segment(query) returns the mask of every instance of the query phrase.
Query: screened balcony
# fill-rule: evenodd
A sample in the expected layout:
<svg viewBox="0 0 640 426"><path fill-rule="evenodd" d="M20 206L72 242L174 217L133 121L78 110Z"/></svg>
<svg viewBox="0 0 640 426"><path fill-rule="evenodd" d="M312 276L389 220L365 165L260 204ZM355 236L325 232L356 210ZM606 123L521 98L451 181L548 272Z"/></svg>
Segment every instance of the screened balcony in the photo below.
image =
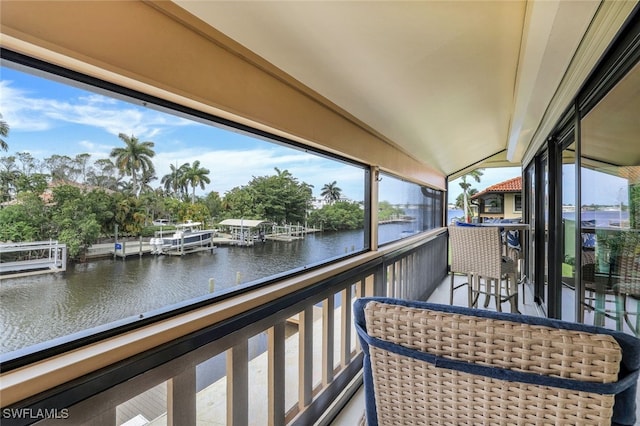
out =
<svg viewBox="0 0 640 426"><path fill-rule="evenodd" d="M521 312L585 322L595 319L580 306L585 276L576 257L588 227L575 218L573 228L561 220L567 190L576 194L574 206L589 192L580 188L581 167L610 175L638 168L637 123L638 3L633 1L555 2L194 2L184 1L74 2L2 1L1 25L3 63L39 75L52 73L67 83L195 121L211 124L351 165L358 169L363 223L362 245L311 267L299 265L237 292L181 301L179 306L61 344L47 342L3 360L0 387L2 424L15 424L202 424L344 424L345 407L358 418L361 355L352 325L351 301L364 294L444 302L448 296L446 210L451 181L478 168L519 167L523 175L522 216L533 229L523 264L529 279ZM430 202L429 227L412 230L395 241L379 234L380 190L394 179L416 186ZM3 119L12 125L12 111L22 103L1 103ZM627 150L608 162L610 137ZM638 184L631 172L625 187L634 195ZM12 155L18 148L12 133L5 139ZM621 95L599 104L609 92ZM624 80L623 90L611 91ZM606 318L604 326L617 327Z"/></svg>

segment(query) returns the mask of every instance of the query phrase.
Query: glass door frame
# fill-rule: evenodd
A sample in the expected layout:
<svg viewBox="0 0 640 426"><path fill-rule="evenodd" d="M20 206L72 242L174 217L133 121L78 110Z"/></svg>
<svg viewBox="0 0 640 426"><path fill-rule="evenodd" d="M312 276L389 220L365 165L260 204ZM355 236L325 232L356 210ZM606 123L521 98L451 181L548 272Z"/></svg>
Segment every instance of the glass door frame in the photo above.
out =
<svg viewBox="0 0 640 426"><path fill-rule="evenodd" d="M562 261L560 257L563 253L562 222L562 152L572 131L576 146L576 174L575 178L576 192L575 197L576 209L580 209L582 203L581 190L582 185L581 172L582 165L581 132L581 120L640 60L640 3L638 3L619 32L615 41L605 53L556 125L550 133L548 138L523 169L525 189L525 216L532 227L530 232L531 238L527 244L530 252L525 263L527 274L533 284L534 301L549 318L562 318ZM579 297L585 289L580 268L576 268L576 320L582 323L584 316ZM578 212L576 227L576 252L582 246L581 233L582 233L581 214ZM545 162L548 166L548 184L547 199L545 199L545 185L544 168ZM545 224L545 203L548 207L548 216ZM545 265L547 276L548 288L545 288ZM576 258L576 263L583 260Z"/></svg>

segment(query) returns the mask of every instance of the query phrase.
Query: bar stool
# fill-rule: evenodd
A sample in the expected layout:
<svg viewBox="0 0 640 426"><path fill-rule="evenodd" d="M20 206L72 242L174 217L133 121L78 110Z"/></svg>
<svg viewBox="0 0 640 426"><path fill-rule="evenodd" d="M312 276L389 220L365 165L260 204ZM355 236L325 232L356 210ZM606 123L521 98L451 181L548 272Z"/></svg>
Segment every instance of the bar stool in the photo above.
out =
<svg viewBox="0 0 640 426"><path fill-rule="evenodd" d="M466 273L469 280L469 306L476 307L479 295L485 295L485 308L487 307L491 298L495 299L496 311L501 311L501 304L509 300L512 312L518 312L518 293L516 275L516 264L512 259L502 255L502 241L499 227L471 226L448 226L451 245L452 266L451 299L455 288L453 284L453 272ZM506 280L505 287L501 286L504 279Z"/></svg>

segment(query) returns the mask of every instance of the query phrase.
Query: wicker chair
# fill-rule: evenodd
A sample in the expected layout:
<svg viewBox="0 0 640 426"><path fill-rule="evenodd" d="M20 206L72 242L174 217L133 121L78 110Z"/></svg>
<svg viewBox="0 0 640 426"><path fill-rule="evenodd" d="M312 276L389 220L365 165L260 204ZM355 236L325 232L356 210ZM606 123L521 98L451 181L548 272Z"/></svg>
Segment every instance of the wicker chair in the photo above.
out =
<svg viewBox="0 0 640 426"><path fill-rule="evenodd" d="M606 318L614 320L617 330L623 330L624 321L634 334L638 335L640 331L639 298L640 300L640 236L637 230L626 230L613 233L609 232L608 236L615 235L616 243L614 247L609 247L611 252L608 258L608 274L596 274L596 256L593 250L582 250L582 277L585 289L584 306L587 310L594 312L594 325L603 326ZM602 237L601 244L606 247L608 241ZM630 316L635 316L635 321L631 321ZM629 303L629 299L633 299L632 304Z"/></svg>
<svg viewBox="0 0 640 426"><path fill-rule="evenodd" d="M635 236L628 239L633 240L624 246L619 255L615 257L614 267L616 274L616 281L613 288L620 302L617 307L622 316L632 332L637 336L640 332L640 237L636 232ZM630 311L631 307L628 302L629 298L634 299L635 309ZM630 320L629 315L635 316L635 323Z"/></svg>
<svg viewBox="0 0 640 426"><path fill-rule="evenodd" d="M473 272L472 263L470 259L472 248L466 244L464 240L459 233L453 232L449 231L450 257L450 293L449 304L453 306L454 293L457 289L467 286L468 292L468 307L473 305L471 284L473 279ZM466 275L467 281L456 285L454 282L456 274ZM451 229L453 225L448 228Z"/></svg>
<svg viewBox="0 0 640 426"><path fill-rule="evenodd" d="M364 378L367 425L477 425L481 424L504 425L510 424L527 425L635 425L635 397L640 365L640 340L630 335L598 327L509 313L500 313L463 307L377 298L362 298L355 301L354 311L356 327L364 354Z"/></svg>
<svg viewBox="0 0 640 426"><path fill-rule="evenodd" d="M484 306L488 307L489 299L494 296L497 310L501 312L501 304L507 301L511 303L511 312L518 312L518 296L516 276L516 264L512 259L502 255L502 241L499 228L491 226L449 226L449 239L451 247L451 275L450 304L453 304L453 291L459 287L454 287L454 273L466 273L470 279L469 306L476 306L480 294L485 294ZM506 284L503 291L502 282L506 277Z"/></svg>
<svg viewBox="0 0 640 426"><path fill-rule="evenodd" d="M619 295L614 290L610 279L605 275L600 275L596 274L596 256L594 250L586 250L582 249L582 279L584 286L584 297L582 302L585 310L593 314L593 324L597 326L605 326L606 319L614 320L617 330L622 330L623 322L623 315L619 312L619 307L622 303Z"/></svg>

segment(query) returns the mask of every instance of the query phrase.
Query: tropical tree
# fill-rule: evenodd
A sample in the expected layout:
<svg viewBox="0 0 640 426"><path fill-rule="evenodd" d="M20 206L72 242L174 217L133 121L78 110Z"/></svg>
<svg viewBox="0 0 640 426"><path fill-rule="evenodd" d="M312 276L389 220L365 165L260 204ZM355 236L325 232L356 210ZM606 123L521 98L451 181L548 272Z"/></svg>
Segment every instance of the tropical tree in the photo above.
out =
<svg viewBox="0 0 640 426"><path fill-rule="evenodd" d="M192 203L195 203L195 190L197 186L204 190L205 188L205 184L209 184L211 182L208 176L210 172L208 168L200 167L200 161L196 160L192 165L185 169L183 177L185 182L192 187Z"/></svg>
<svg viewBox="0 0 640 426"><path fill-rule="evenodd" d="M141 200L131 195L120 193L116 193L114 197L115 223L119 225L119 229L122 235L131 235L133 236L140 235L147 219L145 208L142 204Z"/></svg>
<svg viewBox="0 0 640 426"><path fill-rule="evenodd" d="M190 168L190 163L185 163L178 167L176 163L176 165L170 164L170 173L163 176L160 182L163 186L166 192L174 194L175 196L179 196L184 191L185 187L185 179L184 177L186 170Z"/></svg>
<svg viewBox="0 0 640 426"><path fill-rule="evenodd" d="M141 142L134 136L129 136L121 132L118 136L124 143L126 147L118 147L111 150L110 157L115 158L115 163L119 170L124 174L131 177L133 193L137 196L139 195L138 178L138 174L142 174L154 171L153 163L151 159L155 154L153 148L155 143L150 141Z"/></svg>
<svg viewBox="0 0 640 426"><path fill-rule="evenodd" d="M378 204L378 220L380 221L393 219L399 217L405 213L404 209L398 207L394 207L390 202L386 201L380 201Z"/></svg>
<svg viewBox="0 0 640 426"><path fill-rule="evenodd" d="M456 198L454 205L457 209L463 210L464 208L464 194L460 193ZM468 197L473 197L479 191L475 188L470 188L468 191Z"/></svg>
<svg viewBox="0 0 640 426"><path fill-rule="evenodd" d="M280 170L276 168L276 175L255 177L245 186L233 188L225 194L221 204L223 218L233 218L258 219L268 220L275 223L304 223L308 207L312 198L312 186L304 182L300 182L287 170Z"/></svg>
<svg viewBox="0 0 640 426"><path fill-rule="evenodd" d="M261 218L277 223L304 223L306 216L308 206L312 198L312 186L304 182L300 182L287 170L281 170L275 167L276 175L258 177L254 177L249 185L253 201L253 210L255 215Z"/></svg>
<svg viewBox="0 0 640 426"><path fill-rule="evenodd" d="M50 157L45 158L44 161L46 167L49 171L53 181L63 181L67 182L71 181L75 181L80 172L80 170L75 162L75 160L66 155L61 155L55 154Z"/></svg>
<svg viewBox="0 0 640 426"><path fill-rule="evenodd" d="M199 202L197 203L192 203L187 205L182 218L181 216L180 220L185 221L191 220L195 222L200 222L205 223L212 216L208 208L204 203Z"/></svg>
<svg viewBox="0 0 640 426"><path fill-rule="evenodd" d="M131 181L125 181L119 180L117 186L118 191L128 196L132 196L135 194L134 191L133 182Z"/></svg>
<svg viewBox="0 0 640 426"><path fill-rule="evenodd" d="M77 154L74 159L74 162L79 173L81 177L81 183L86 183L87 180L88 166L91 155L87 153L83 153L81 154Z"/></svg>
<svg viewBox="0 0 640 426"><path fill-rule="evenodd" d="M111 159L100 159L95 161L93 165L87 172L87 177L86 182L90 185L106 189L114 190L118 189L119 179L117 175L117 168Z"/></svg>
<svg viewBox="0 0 640 426"><path fill-rule="evenodd" d="M0 138L0 149L6 151L8 151L8 145L4 139L2 139L8 136L10 128L6 121L2 120L2 115L0 112L0 135L2 138Z"/></svg>
<svg viewBox="0 0 640 426"><path fill-rule="evenodd" d="M33 157L31 153L27 152L18 152L16 155L22 166L22 173L28 175L34 172L38 168L37 165L38 161Z"/></svg>
<svg viewBox="0 0 640 426"><path fill-rule="evenodd" d="M235 187L225 193L222 203L223 218L234 218L257 219L264 219L260 214L256 214L255 210L254 193L249 186L241 186L239 187Z"/></svg>
<svg viewBox="0 0 640 426"><path fill-rule="evenodd" d="M151 182L157 179L157 177L154 170L146 170L142 172L140 179L140 184L139 193L153 192L155 190L151 186Z"/></svg>
<svg viewBox="0 0 640 426"><path fill-rule="evenodd" d="M202 202L206 205L210 213L214 218L220 215L222 208L222 200L218 192L212 191L206 195Z"/></svg>
<svg viewBox="0 0 640 426"><path fill-rule="evenodd" d="M337 187L337 182L333 181L332 183L326 184L322 187L320 195L330 204L331 204L341 199L342 192L341 188Z"/></svg>
<svg viewBox="0 0 640 426"><path fill-rule="evenodd" d="M26 192L19 195L19 202L0 209L0 241L12 241L12 242L45 240L50 238L49 229L50 218L48 210L45 206L43 200L36 194L30 192Z"/></svg>
<svg viewBox="0 0 640 426"><path fill-rule="evenodd" d="M67 245L68 253L71 259L82 258L90 245L95 243L99 237L101 228L100 221L96 211L102 212L106 204L102 204L103 197L93 197L92 201L100 201L99 207L94 206L80 189L69 185L61 185L53 189L54 203L52 207L52 231L56 238Z"/></svg>
<svg viewBox="0 0 640 426"><path fill-rule="evenodd" d="M468 177L472 178L479 183L480 179L483 174L482 169L476 169L462 176L459 184L463 191L463 208L465 221L468 222L471 216L469 206L468 200L470 196L469 192L471 188L471 183L467 182Z"/></svg>
<svg viewBox="0 0 640 426"><path fill-rule="evenodd" d="M321 227L325 230L332 231L360 229L364 227L364 211L358 203L346 201L339 201L332 204L323 206L322 208L311 213L309 221Z"/></svg>
<svg viewBox="0 0 640 426"><path fill-rule="evenodd" d="M22 192L31 192L39 195L44 193L48 185L48 180L47 182L48 175L37 173L30 174L20 174L16 180L15 185L17 195Z"/></svg>

